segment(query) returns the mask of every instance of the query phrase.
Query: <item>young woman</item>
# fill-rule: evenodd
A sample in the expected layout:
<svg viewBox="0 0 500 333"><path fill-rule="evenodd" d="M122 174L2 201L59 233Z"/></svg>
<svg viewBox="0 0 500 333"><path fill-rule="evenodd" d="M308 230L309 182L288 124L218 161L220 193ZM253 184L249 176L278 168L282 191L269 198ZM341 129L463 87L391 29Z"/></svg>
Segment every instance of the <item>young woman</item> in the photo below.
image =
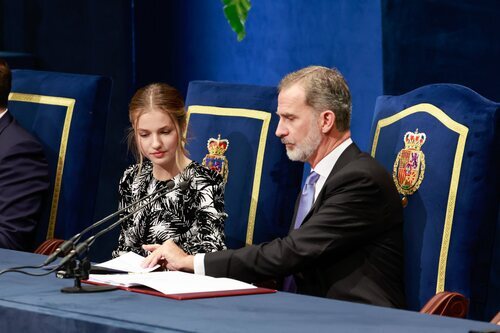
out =
<svg viewBox="0 0 500 333"><path fill-rule="evenodd" d="M185 147L186 114L182 97L176 89L164 83L154 83L137 90L129 105L129 118L132 126L129 133L129 145L138 162L126 169L119 184L120 208L125 207L163 187L171 180L177 185L182 182L188 182L187 188L178 188L168 194L154 195L146 200L151 202L148 207L134 214L122 224L117 248L113 253L113 258L131 250L143 256L148 255L141 245L150 244L161 244L167 240L171 239L186 252L191 254L211 252L225 249L224 238L224 188L223 179L216 171L210 170L189 159ZM123 213L123 217L133 211L134 207Z"/></svg>

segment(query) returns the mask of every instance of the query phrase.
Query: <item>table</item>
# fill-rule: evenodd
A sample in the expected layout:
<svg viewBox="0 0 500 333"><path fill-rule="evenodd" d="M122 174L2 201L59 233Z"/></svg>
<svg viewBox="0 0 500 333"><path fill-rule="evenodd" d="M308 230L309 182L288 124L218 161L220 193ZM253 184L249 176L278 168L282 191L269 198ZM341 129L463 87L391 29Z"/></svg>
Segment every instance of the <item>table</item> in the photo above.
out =
<svg viewBox="0 0 500 333"><path fill-rule="evenodd" d="M110 292L89 294L65 294L60 292L60 288L73 285L73 281L57 279L53 274L43 277L32 277L16 273L0 274L0 332L197 332L364 332L420 332L468 332L472 330L488 332L500 330L500 326L481 322L435 316L406 311L280 292L272 294L252 295L180 301L119 290ZM23 265L34 265L43 262L44 256L28 253L0 249L0 269Z"/></svg>

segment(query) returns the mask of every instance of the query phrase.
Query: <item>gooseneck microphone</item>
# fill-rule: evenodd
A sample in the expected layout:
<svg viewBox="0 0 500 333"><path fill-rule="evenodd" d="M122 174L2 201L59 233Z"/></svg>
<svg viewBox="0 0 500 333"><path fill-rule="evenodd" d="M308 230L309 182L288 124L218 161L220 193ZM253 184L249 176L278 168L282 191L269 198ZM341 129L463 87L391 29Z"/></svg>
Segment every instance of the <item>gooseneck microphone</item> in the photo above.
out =
<svg viewBox="0 0 500 333"><path fill-rule="evenodd" d="M127 210L152 196L159 194L164 191L168 191L164 194L174 190L175 186L174 181L170 180L165 186L145 196L126 206L98 221L73 236L68 240L64 241L45 261L42 266L46 266L53 262L61 254L66 255L73 249L75 244L79 241L82 235L106 222L112 218ZM178 188L182 187L180 182Z"/></svg>
<svg viewBox="0 0 500 333"><path fill-rule="evenodd" d="M36 266L23 266L8 268L0 271L0 275L9 272L15 272L35 276L42 276L50 274L56 271L66 264L77 255L82 254L93 242L96 238L109 231L137 212L145 208L156 200L156 198L134 210L108 227L104 229L95 235L90 237L84 242L75 246L79 241L82 235L97 227L126 210L128 210L154 195L165 194L169 193L177 189L185 190L189 185L189 181L181 181L176 187L174 181L168 181L166 185L159 189L143 197L96 222L91 225L62 243L45 261L43 264ZM57 259L57 257L61 254L65 256L59 264L55 267L46 272L38 274L23 271L22 269L34 268L33 269L41 268L48 265Z"/></svg>
<svg viewBox="0 0 500 333"><path fill-rule="evenodd" d="M59 263L57 266L62 267L75 257L80 255L87 251L89 247L93 244L96 239L115 228L116 227L136 213L142 210L147 207L158 199L160 197L157 197L152 200L138 207L128 214L113 223L104 229L93 235L76 245L74 249L69 252ZM165 194L173 191L174 190L179 189L182 191L186 190L189 186L189 181L182 181L176 186L168 186L168 184L161 189L154 192L132 204L126 207L128 208L141 201L152 196L153 195L161 193L162 191L166 191ZM124 210L123 208L120 212Z"/></svg>

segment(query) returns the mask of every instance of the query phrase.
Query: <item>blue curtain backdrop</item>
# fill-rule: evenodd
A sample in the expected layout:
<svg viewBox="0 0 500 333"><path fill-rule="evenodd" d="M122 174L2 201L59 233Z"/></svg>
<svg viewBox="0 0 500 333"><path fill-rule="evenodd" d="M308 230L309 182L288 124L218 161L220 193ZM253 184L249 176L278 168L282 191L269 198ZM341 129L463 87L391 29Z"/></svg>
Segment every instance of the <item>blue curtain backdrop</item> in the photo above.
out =
<svg viewBox="0 0 500 333"><path fill-rule="evenodd" d="M382 7L384 88L384 94L397 95L402 94L427 84L438 83L455 83L469 87L485 97L494 101L500 101L500 85L498 81L500 74L500 29L498 25L498 17L500 13L500 1L496 0L443 0L409 1L381 0Z"/></svg>
<svg viewBox="0 0 500 333"><path fill-rule="evenodd" d="M382 55L380 5L377 1L368 0L356 1L307 0L279 1L253 0L247 23L247 37L240 43L236 42L235 34L231 31L223 14L220 1L136 1L136 52L138 85L158 80L165 80L185 90L189 81L195 79L263 85L277 85L282 77L287 73L312 64L338 68L345 76L352 90L354 108L352 126L353 136L362 148L366 148L375 98L382 93Z"/></svg>

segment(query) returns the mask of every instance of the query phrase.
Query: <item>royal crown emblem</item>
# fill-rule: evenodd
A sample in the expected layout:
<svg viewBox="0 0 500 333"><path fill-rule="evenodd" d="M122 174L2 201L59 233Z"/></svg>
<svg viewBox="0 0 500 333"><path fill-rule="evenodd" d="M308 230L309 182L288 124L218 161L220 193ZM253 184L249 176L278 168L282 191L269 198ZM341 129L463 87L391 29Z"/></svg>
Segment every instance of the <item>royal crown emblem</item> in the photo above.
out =
<svg viewBox="0 0 500 333"><path fill-rule="evenodd" d="M205 156L202 162L203 165L208 168L216 171L223 176L225 182L227 181L228 173L228 163L227 159L224 155L229 145L229 141L226 139L221 139L220 133L217 139L214 138L210 138L207 143L207 148L209 153Z"/></svg>
<svg viewBox="0 0 500 333"><path fill-rule="evenodd" d="M419 189L420 186L424 177L425 167L425 156L421 149L426 140L426 133L418 133L418 129L414 132L407 132L404 137L405 148L400 151L397 156L393 168L393 179L397 188L399 193L403 195L402 203L405 207L408 202L407 196L412 194Z"/></svg>

